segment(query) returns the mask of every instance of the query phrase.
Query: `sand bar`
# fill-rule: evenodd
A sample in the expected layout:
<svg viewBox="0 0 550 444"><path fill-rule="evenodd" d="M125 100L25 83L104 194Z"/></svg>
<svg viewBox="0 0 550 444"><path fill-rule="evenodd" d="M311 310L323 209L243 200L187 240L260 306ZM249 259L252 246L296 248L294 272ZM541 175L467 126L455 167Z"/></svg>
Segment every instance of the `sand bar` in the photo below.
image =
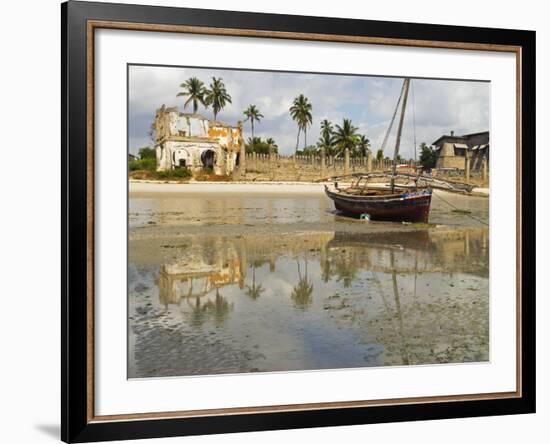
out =
<svg viewBox="0 0 550 444"><path fill-rule="evenodd" d="M154 193L165 193L169 194L173 193L184 194L207 193L247 193L308 194L323 194L325 183L299 182L189 182L185 183L169 182L137 181L129 181L129 191L131 195L136 195ZM472 193L475 196L489 196L489 188L475 188ZM438 193L447 193L442 190L434 190Z"/></svg>

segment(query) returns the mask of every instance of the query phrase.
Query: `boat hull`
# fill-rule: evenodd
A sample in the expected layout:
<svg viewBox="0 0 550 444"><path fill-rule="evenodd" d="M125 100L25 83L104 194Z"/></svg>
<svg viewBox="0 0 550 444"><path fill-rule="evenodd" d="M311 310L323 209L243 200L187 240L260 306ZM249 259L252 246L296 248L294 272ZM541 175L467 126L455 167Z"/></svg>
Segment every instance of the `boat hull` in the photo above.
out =
<svg viewBox="0 0 550 444"><path fill-rule="evenodd" d="M428 222L431 199L431 190L424 190L419 192L405 193L399 195L362 198L359 196L351 196L329 190L325 188L327 196L333 200L337 210L343 213L350 215L358 216L366 214L373 220L408 222Z"/></svg>

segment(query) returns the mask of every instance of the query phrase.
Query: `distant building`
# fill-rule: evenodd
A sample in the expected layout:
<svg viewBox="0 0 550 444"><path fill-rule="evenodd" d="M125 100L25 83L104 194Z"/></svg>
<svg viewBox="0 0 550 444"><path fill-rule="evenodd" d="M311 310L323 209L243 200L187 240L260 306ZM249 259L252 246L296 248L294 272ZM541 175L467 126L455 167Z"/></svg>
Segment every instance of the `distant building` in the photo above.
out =
<svg viewBox="0 0 550 444"><path fill-rule="evenodd" d="M156 139L157 170L161 171L185 167L195 171L204 168L212 168L216 174L230 174L238 164L241 145L243 141L243 133L241 121L236 127L217 121L211 121L198 114L180 113L176 107L167 108L163 105L156 113L154 124Z"/></svg>
<svg viewBox="0 0 550 444"><path fill-rule="evenodd" d="M470 170L481 170L483 166L483 159L485 159L488 167L489 157L489 131L486 131L459 136L455 136L453 132L449 135L444 135L431 144L436 147L436 169L453 169L464 170L466 163L466 156L470 157Z"/></svg>

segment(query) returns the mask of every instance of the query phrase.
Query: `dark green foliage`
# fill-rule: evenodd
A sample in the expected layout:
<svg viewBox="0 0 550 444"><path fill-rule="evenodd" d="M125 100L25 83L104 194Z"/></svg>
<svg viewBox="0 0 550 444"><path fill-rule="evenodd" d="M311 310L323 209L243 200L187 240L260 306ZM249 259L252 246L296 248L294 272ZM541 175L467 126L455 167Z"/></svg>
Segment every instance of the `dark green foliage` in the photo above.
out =
<svg viewBox="0 0 550 444"><path fill-rule="evenodd" d="M296 151L296 155L315 155L319 153L319 147L314 145L310 145L301 150Z"/></svg>
<svg viewBox="0 0 550 444"><path fill-rule="evenodd" d="M334 145L334 141L333 126L331 122L325 119L321 123L321 132L319 141L317 143L319 150L324 149L327 156L331 156L335 154Z"/></svg>
<svg viewBox="0 0 550 444"><path fill-rule="evenodd" d="M269 154L271 146L271 153L278 153L278 146L272 138L269 138L265 141L259 137L255 137L253 138L249 138L246 143L245 146L246 153L253 153L255 152L259 154Z"/></svg>
<svg viewBox="0 0 550 444"><path fill-rule="evenodd" d="M353 153L354 155L367 156L367 155L370 151L370 140L364 135L358 135L357 139L356 140L356 145Z"/></svg>
<svg viewBox="0 0 550 444"><path fill-rule="evenodd" d="M429 169L434 168L436 163L437 157L435 150L431 147L422 142L421 147L420 163L425 170Z"/></svg>
<svg viewBox="0 0 550 444"><path fill-rule="evenodd" d="M353 126L351 119L344 118L342 125L336 125L335 128L333 138L333 144L335 145L337 153L338 154L343 156L345 149L349 149L350 153L352 153L356 147L358 136L357 131L357 127Z"/></svg>
<svg viewBox="0 0 550 444"><path fill-rule="evenodd" d="M303 131L304 133L304 149L307 145L307 129L312 123L312 105L304 95L300 94L299 96L295 98L292 105L289 110L290 114L292 118L297 124L298 128L296 148L298 152L298 148L300 132Z"/></svg>
<svg viewBox="0 0 550 444"><path fill-rule="evenodd" d="M206 104L212 107L214 118L215 121L219 112L225 107L227 103L232 103L231 96L227 92L224 84L222 78L218 78L212 77L212 82L209 89L205 91L205 100Z"/></svg>
<svg viewBox="0 0 550 444"><path fill-rule="evenodd" d="M154 148L146 147L144 147L139 149L138 154L139 152L139 158L142 159L156 159L156 152Z"/></svg>
<svg viewBox="0 0 550 444"><path fill-rule="evenodd" d="M196 114L198 109L199 104L201 104L205 107L207 107L206 98L205 100L206 93L206 89L203 82L196 77L191 77L185 82L179 85L184 90L177 94L177 97L182 96L188 99L184 103L184 108L191 104L193 109L193 113Z"/></svg>
<svg viewBox="0 0 550 444"><path fill-rule="evenodd" d="M154 178L159 179L167 180L174 179L184 179L192 177L192 174L190 170L186 168L177 168L177 169L161 171L156 171L154 174Z"/></svg>
<svg viewBox="0 0 550 444"><path fill-rule="evenodd" d="M154 171L156 168L156 158L142 158L144 159L132 160L130 161L128 167L129 165L129 171L136 171L140 170L149 171Z"/></svg>

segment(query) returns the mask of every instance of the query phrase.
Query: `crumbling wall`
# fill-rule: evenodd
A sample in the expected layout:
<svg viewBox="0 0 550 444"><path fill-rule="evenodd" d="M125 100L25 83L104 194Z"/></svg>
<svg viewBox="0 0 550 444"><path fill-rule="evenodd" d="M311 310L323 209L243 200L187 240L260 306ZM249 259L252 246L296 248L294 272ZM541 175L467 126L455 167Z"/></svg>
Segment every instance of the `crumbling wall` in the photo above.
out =
<svg viewBox="0 0 550 444"><path fill-rule="evenodd" d="M287 156L276 154L271 155L267 154L250 153L246 154L246 180L285 181L315 181L334 176L357 173L389 171L392 163L390 159L378 161L371 158L369 162L368 156L350 157L347 167L344 156L334 157L326 155L324 163L321 155L301 156Z"/></svg>
<svg viewBox="0 0 550 444"><path fill-rule="evenodd" d="M204 117L197 114L190 114L180 113L176 107L167 108L163 105L156 113L153 125L156 135L157 170L161 171L184 167L194 170L199 170L211 164L205 165L204 154L208 151L213 151L209 158L214 160L213 165L214 173L222 175L229 174L235 169L237 162L237 154L240 150L243 139L242 122L235 127L219 122L211 122Z"/></svg>

